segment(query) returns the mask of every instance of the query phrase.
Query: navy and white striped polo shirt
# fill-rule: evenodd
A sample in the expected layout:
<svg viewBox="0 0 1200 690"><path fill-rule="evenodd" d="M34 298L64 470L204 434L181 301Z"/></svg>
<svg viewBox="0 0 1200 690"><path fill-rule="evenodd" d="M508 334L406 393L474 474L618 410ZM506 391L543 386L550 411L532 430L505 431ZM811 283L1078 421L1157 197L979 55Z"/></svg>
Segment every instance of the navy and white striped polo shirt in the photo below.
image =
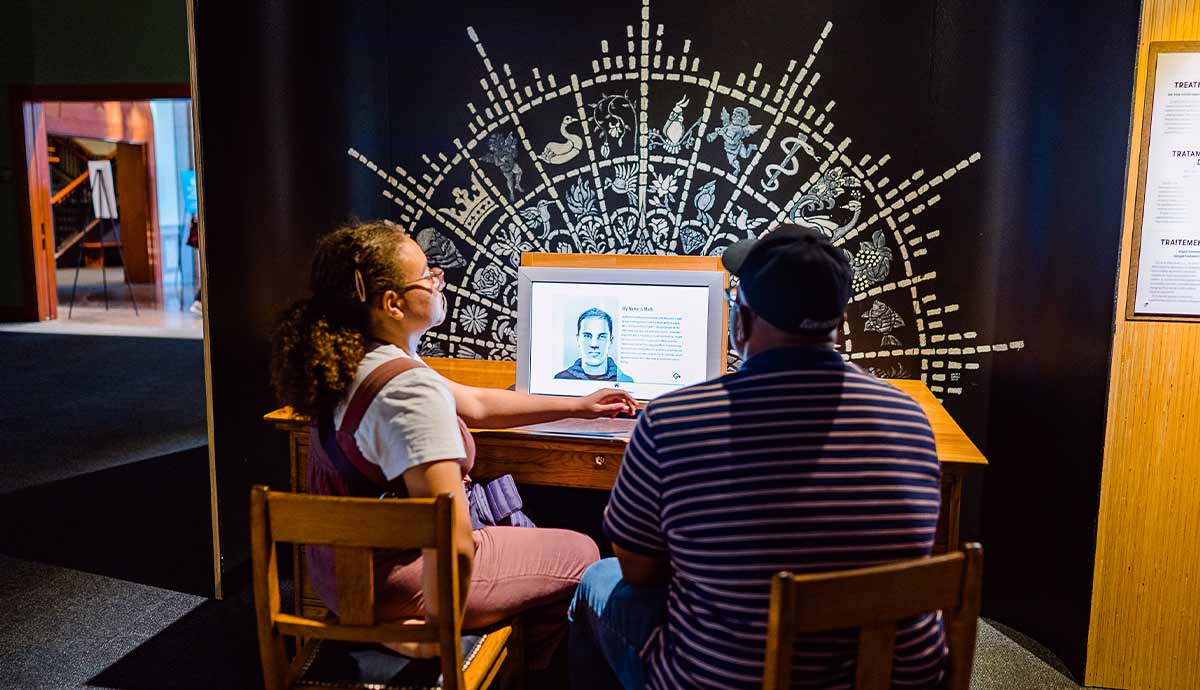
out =
<svg viewBox="0 0 1200 690"><path fill-rule="evenodd" d="M662 396L647 405L631 438L603 520L607 536L619 547L651 557L668 556L673 572L669 587L667 622L651 636L644 651L649 689L761 688L771 576L784 569L798 574L846 569L929 555L938 518L940 470L932 430L921 408L903 392L854 366L828 347L775 348L751 357L738 372ZM940 613L904 622L898 628L893 680L896 687L931 687L940 681L946 652ZM853 680L856 632L798 637L794 655L793 688L849 688Z"/></svg>

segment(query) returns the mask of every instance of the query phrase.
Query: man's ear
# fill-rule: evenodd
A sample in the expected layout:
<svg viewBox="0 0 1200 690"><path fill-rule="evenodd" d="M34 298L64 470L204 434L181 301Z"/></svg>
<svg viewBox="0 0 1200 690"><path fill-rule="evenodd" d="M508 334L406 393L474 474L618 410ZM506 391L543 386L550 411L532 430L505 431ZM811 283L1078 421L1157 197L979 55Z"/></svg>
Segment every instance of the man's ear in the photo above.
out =
<svg viewBox="0 0 1200 690"><path fill-rule="evenodd" d="M380 298L380 306L383 312L389 317L398 320L403 319L405 314L404 309L404 301L401 295L393 290L386 290Z"/></svg>
<svg viewBox="0 0 1200 690"><path fill-rule="evenodd" d="M840 345L842 342L844 330L843 326L846 320L846 314L843 313L835 326L831 335L831 340L836 344Z"/></svg>
<svg viewBox="0 0 1200 690"><path fill-rule="evenodd" d="M738 310L735 322L735 338L738 342L735 343L735 347L740 351L742 347L750 340L756 315L750 308L742 304L738 304L737 308Z"/></svg>

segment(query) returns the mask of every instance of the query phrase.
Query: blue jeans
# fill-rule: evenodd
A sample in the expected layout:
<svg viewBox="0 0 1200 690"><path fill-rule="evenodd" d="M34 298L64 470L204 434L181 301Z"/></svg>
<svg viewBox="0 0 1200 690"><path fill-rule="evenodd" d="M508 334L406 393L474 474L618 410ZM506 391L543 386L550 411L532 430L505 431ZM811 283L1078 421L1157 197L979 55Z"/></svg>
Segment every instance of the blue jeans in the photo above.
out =
<svg viewBox="0 0 1200 690"><path fill-rule="evenodd" d="M568 615L570 623L569 652L571 688L575 690L639 690L645 686L645 670L639 653L652 632L666 620L667 587L635 587L624 582L617 558L608 558L593 564L585 572L573 598Z"/></svg>

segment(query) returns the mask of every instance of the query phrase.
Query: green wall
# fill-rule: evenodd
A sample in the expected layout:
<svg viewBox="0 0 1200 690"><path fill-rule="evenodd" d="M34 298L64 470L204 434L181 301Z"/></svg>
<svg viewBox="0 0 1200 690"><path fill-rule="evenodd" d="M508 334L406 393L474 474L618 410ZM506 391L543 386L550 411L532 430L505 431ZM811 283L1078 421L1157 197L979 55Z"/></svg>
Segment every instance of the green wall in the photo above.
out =
<svg viewBox="0 0 1200 690"><path fill-rule="evenodd" d="M185 0L124 0L119 3L99 3L89 0L17 0L6 3L4 21L0 23L0 313L24 304L25 267L22 263L18 225L19 202L16 193L15 176L23 162L23 152L14 149L14 128L20 124L11 122L9 92L11 85L63 85L151 83L187 83L189 75Z"/></svg>
<svg viewBox="0 0 1200 690"><path fill-rule="evenodd" d="M32 24L28 0L17 0L6 9L6 21L0 23L0 311L22 304L26 269L20 262L20 239L17 232L18 212L15 176L22 164L22 152L14 150L16 144L15 129L20 124L12 122L9 99L9 84L31 82L33 73Z"/></svg>

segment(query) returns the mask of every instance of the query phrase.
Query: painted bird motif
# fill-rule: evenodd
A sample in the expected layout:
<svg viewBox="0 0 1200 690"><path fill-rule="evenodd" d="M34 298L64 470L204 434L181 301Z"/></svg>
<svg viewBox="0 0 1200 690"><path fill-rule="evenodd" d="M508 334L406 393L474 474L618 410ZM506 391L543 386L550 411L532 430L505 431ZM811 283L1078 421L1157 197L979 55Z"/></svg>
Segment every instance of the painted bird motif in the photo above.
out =
<svg viewBox="0 0 1200 690"><path fill-rule="evenodd" d="M752 237L754 230L766 223L770 219L763 217L751 217L749 212L746 208L739 206L735 206L734 212L731 216L737 229L748 237Z"/></svg>
<svg viewBox="0 0 1200 690"><path fill-rule="evenodd" d="M841 208L834 208L825 212L807 214L803 212L793 214L792 219L795 224L818 231L835 244L853 229L857 223L862 211L862 203L856 199L851 199ZM847 220L842 208L851 212L851 216Z"/></svg>
<svg viewBox="0 0 1200 690"><path fill-rule="evenodd" d="M542 229L542 233L539 239L546 239L550 233L551 214L549 208L554 202L542 199L538 201L536 206L527 208L521 210L520 214L529 226L533 227L540 223Z"/></svg>
<svg viewBox="0 0 1200 690"><path fill-rule="evenodd" d="M545 163L555 165L564 164L575 158L583 150L583 141L581 136L568 131L567 127L579 121L576 117L568 115L563 118L560 128L560 133L566 141L562 142L548 142L538 158Z"/></svg>
<svg viewBox="0 0 1200 690"><path fill-rule="evenodd" d="M688 97L684 96L674 106L661 130L650 131L650 150L660 147L670 154L676 154L683 148L691 145L694 140L694 130L699 124L699 119L689 127L684 126L684 110L690 102Z"/></svg>

